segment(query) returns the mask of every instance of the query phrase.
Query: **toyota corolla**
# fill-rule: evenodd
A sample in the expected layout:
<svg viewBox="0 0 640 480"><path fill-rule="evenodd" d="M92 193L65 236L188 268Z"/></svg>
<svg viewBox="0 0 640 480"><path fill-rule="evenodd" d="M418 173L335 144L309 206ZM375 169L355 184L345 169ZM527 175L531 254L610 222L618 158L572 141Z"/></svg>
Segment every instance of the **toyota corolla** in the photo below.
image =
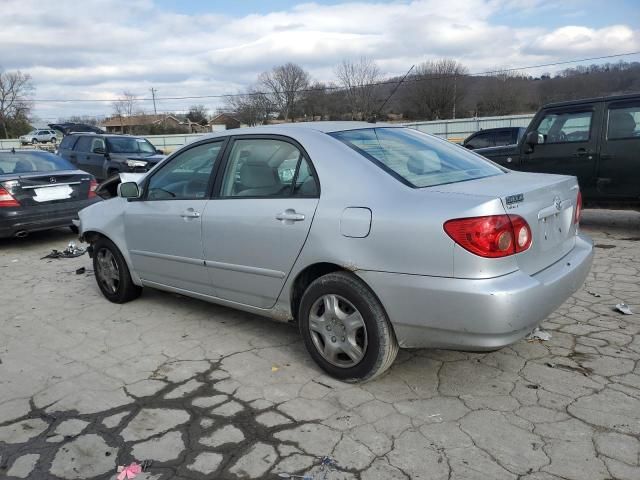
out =
<svg viewBox="0 0 640 480"><path fill-rule="evenodd" d="M575 177L515 172L501 167L461 147L410 129L380 124L345 122L324 122L239 129L208 136L182 148L135 182L120 183L117 197L86 208L80 212L82 237L89 242L98 286L107 299L118 304L135 299L144 286L174 292L285 321L296 322L312 358L329 374L347 381L370 380L391 366L399 347L432 347L469 350L494 350L520 340L532 330L582 285L592 262L592 243L579 230L581 200Z"/></svg>

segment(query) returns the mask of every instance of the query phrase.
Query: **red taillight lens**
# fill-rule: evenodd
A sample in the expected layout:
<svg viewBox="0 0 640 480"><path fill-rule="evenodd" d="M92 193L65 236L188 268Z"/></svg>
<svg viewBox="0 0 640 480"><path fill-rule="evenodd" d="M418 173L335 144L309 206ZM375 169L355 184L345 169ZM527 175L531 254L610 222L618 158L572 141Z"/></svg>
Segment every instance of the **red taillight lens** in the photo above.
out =
<svg viewBox="0 0 640 480"><path fill-rule="evenodd" d="M4 187L0 186L0 207L20 207L20 203L7 191Z"/></svg>
<svg viewBox="0 0 640 480"><path fill-rule="evenodd" d="M467 250L477 255L488 258L497 258L507 256L527 250L531 246L532 238L531 231L527 223L522 217L515 215L496 215L490 216L456 219L447 221L444 225L444 230L454 241Z"/></svg>
<svg viewBox="0 0 640 480"><path fill-rule="evenodd" d="M582 192L578 191L577 199L576 201L575 216L574 221L576 225L578 225L580 221L582 210L582 198L581 193Z"/></svg>
<svg viewBox="0 0 640 480"><path fill-rule="evenodd" d="M93 178L90 182L88 196L88 198L93 198L97 196L96 194L96 190L98 185L96 180L94 179Z"/></svg>

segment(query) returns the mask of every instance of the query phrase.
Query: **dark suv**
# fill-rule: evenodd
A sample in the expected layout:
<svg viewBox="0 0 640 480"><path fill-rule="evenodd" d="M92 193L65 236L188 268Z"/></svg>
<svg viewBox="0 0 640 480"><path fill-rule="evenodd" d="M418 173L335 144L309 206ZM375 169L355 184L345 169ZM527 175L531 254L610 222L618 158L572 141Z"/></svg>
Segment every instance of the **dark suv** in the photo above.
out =
<svg viewBox="0 0 640 480"><path fill-rule="evenodd" d="M474 150L478 153L513 170L572 175L578 178L585 206L609 208L629 208L640 209L640 94L633 94L571 101L546 105L539 110L530 124L522 140L517 145Z"/></svg>
<svg viewBox="0 0 640 480"><path fill-rule="evenodd" d="M73 134L65 137L59 145L58 154L69 161L80 169L90 173L100 180L106 179L116 173L123 172L146 172L166 157L145 138L126 135L92 134Z"/></svg>

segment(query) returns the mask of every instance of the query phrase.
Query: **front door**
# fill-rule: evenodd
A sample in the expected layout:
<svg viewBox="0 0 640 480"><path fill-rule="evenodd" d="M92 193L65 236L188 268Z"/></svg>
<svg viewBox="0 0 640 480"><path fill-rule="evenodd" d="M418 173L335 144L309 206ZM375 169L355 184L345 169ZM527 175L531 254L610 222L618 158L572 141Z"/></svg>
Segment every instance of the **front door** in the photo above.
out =
<svg viewBox="0 0 640 480"><path fill-rule="evenodd" d="M585 196L592 197L595 191L595 177L598 154L598 143L597 126L601 117L601 104L578 106L547 110L536 118L532 130L537 130L544 138L544 143L530 146L525 143L520 158L520 164L514 168L524 171L572 175L578 177L581 190Z"/></svg>
<svg viewBox="0 0 640 480"><path fill-rule="evenodd" d="M640 201L640 100L621 102L611 102L607 103L605 137L602 143L600 160L597 177L597 187L599 196L604 199L631 200Z"/></svg>
<svg viewBox="0 0 640 480"><path fill-rule="evenodd" d="M180 153L151 175L144 187L143 198L128 203L125 215L125 230L127 244L135 270L146 283L172 287L201 294L214 295L207 271L204 265L201 231L202 227L202 215L209 200L214 168L222 150L223 140L197 145Z"/></svg>
<svg viewBox="0 0 640 480"><path fill-rule="evenodd" d="M305 242L314 216L319 196L319 186L309 160L299 146L282 138L238 137L231 146L223 176L217 184L219 194L207 204L203 216L203 239L205 260L213 286L218 296L230 301L267 309L274 305L287 277Z"/></svg>

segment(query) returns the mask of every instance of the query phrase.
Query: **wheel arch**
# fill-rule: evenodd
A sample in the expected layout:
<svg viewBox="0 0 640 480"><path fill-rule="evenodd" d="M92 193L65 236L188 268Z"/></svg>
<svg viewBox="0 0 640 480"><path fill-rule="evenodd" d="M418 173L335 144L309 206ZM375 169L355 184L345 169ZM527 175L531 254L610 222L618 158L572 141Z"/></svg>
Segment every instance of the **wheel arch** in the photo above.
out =
<svg viewBox="0 0 640 480"><path fill-rule="evenodd" d="M105 238L114 244L119 250L125 260L131 276L133 283L139 286L142 286L141 280L133 266L127 249L119 242L105 233L97 229L88 229L84 231L80 237L81 241L89 243L88 252L91 258L93 257L93 249L92 244L100 238Z"/></svg>

